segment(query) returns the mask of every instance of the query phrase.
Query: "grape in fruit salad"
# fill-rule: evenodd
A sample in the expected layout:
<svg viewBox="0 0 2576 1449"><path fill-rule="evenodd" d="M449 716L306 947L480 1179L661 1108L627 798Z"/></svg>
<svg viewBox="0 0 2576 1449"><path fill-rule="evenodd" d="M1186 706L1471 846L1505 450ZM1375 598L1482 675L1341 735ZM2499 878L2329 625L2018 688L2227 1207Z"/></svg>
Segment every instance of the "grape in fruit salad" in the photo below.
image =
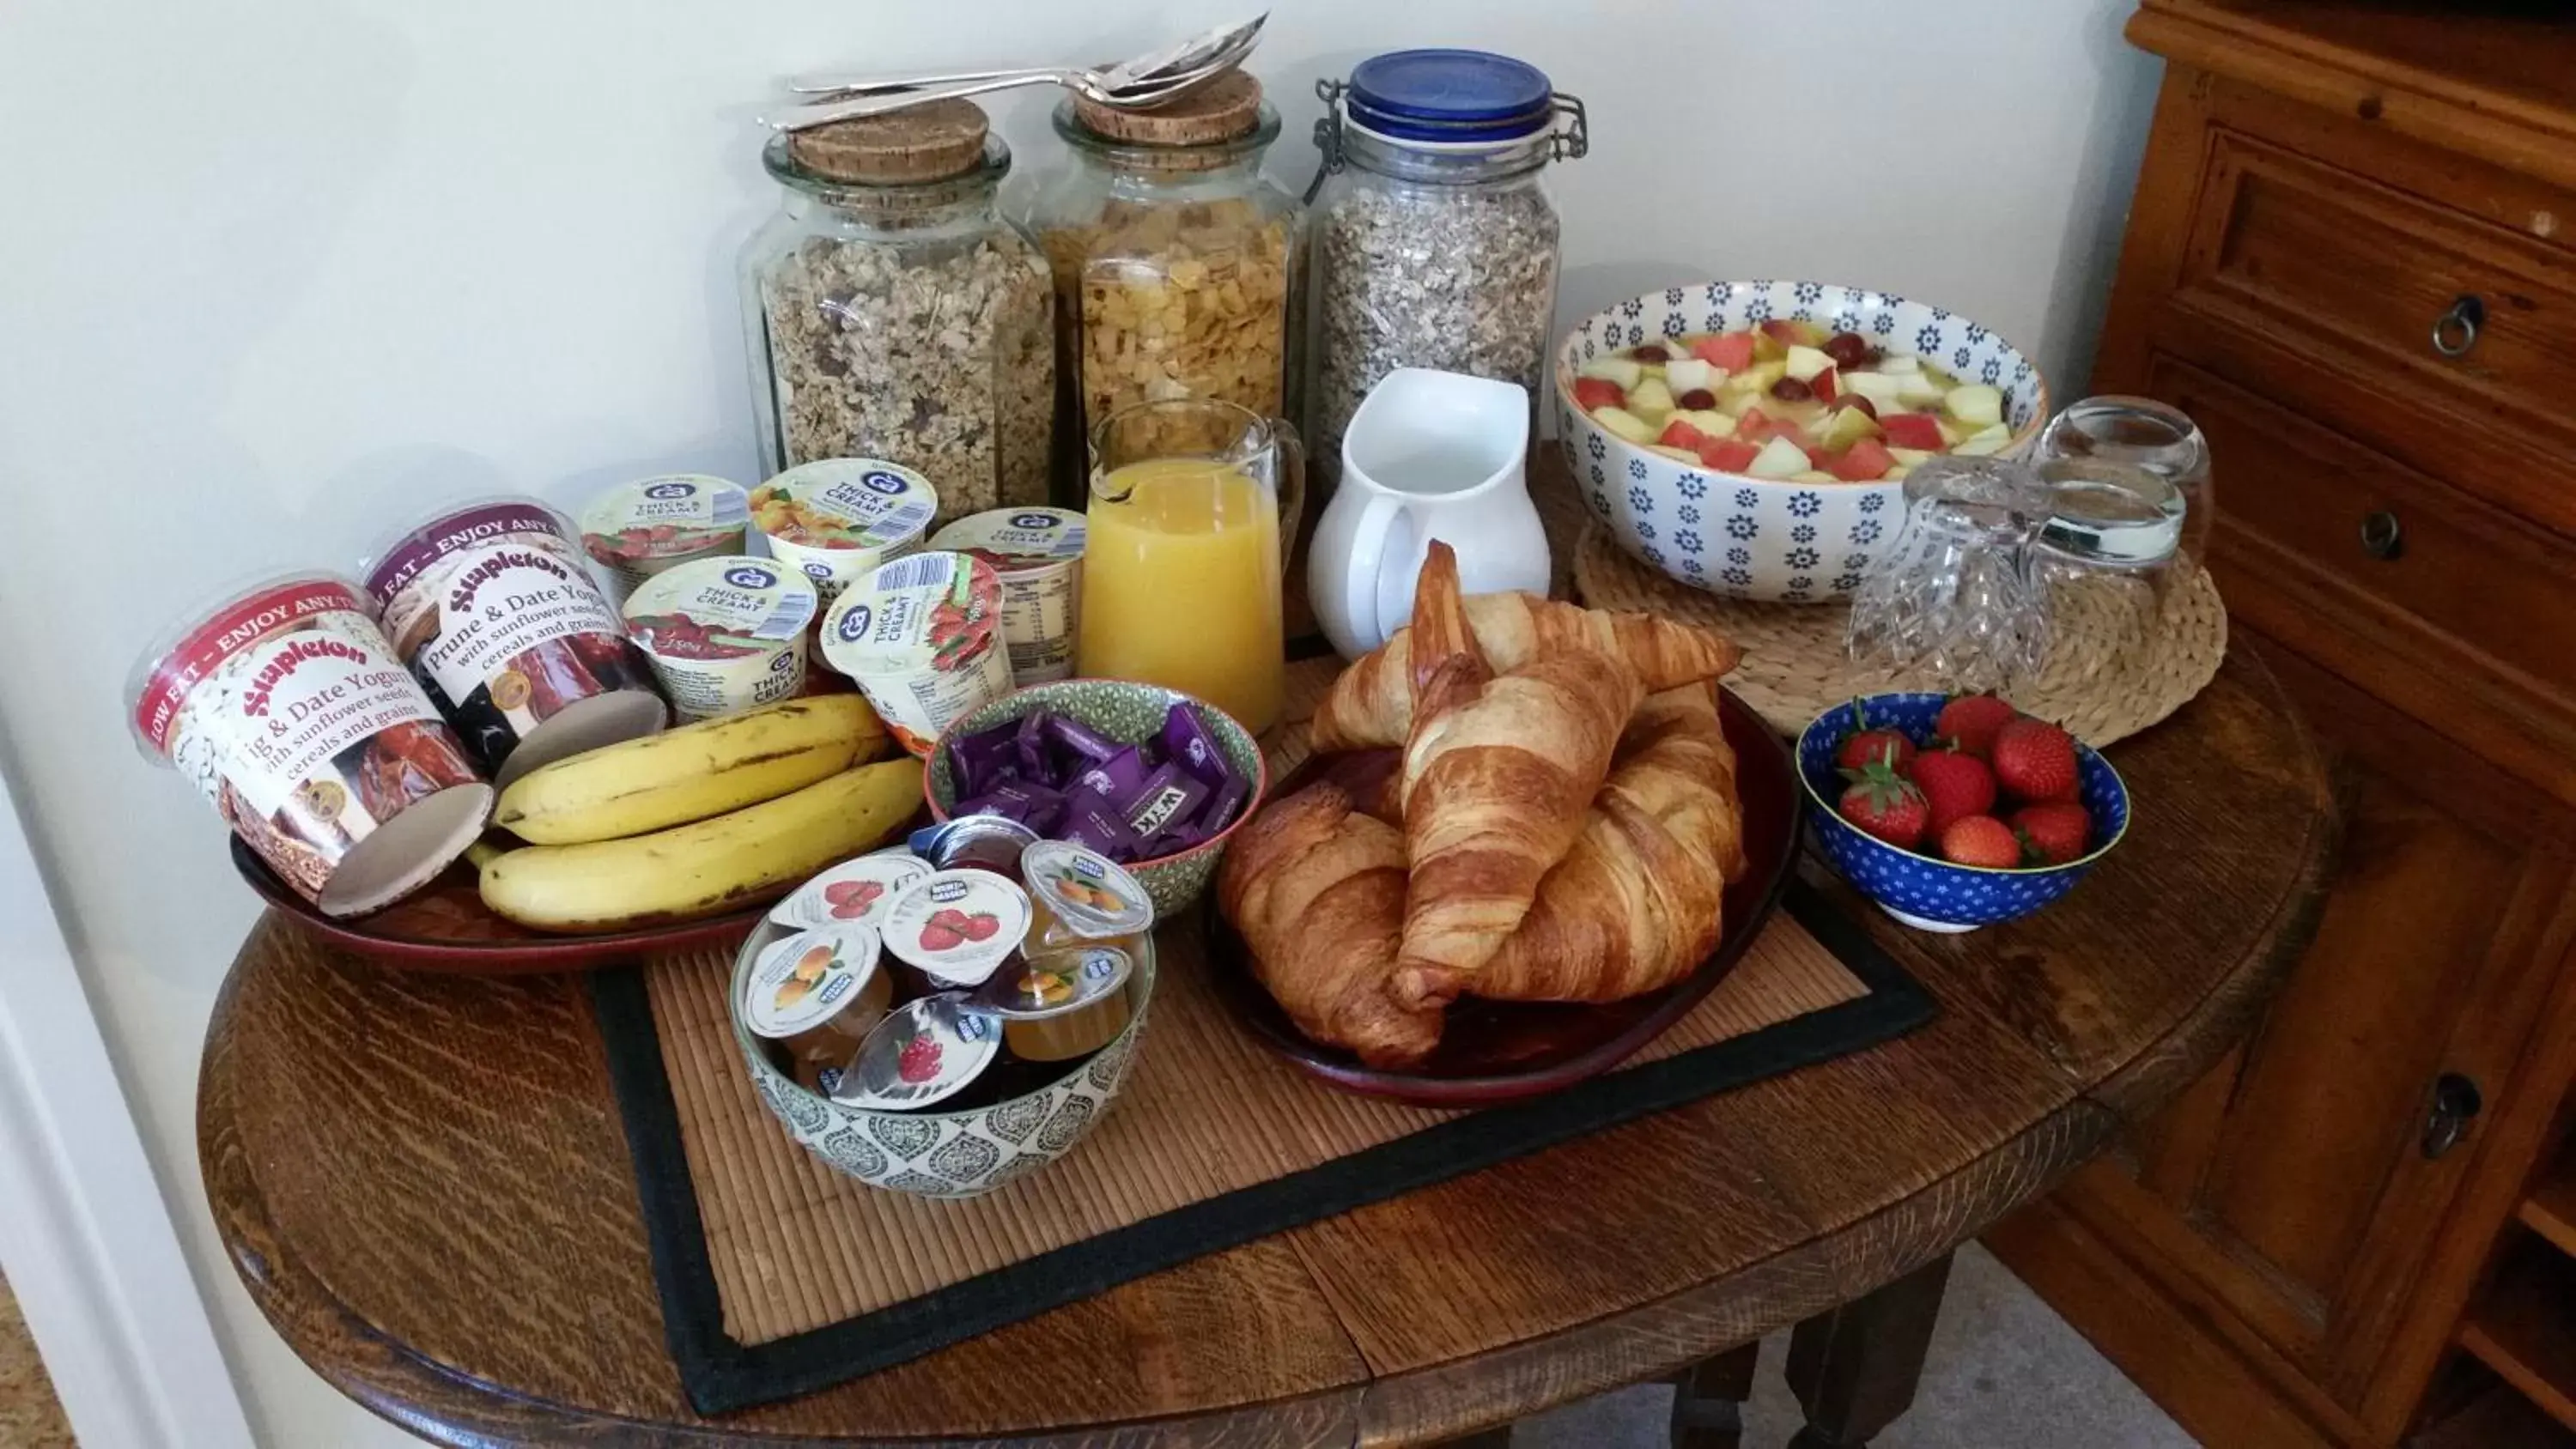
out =
<svg viewBox="0 0 2576 1449"><path fill-rule="evenodd" d="M1751 329L1665 338L1595 359L1581 366L1574 385L1575 401L1601 426L1629 442L1686 463L1755 477L1818 482L1868 482L1900 479L1924 459L1943 454L1997 454L2013 439L1998 387L1959 381L1917 355L1883 350L1857 332L1830 333L1810 322L1770 320Z"/></svg>

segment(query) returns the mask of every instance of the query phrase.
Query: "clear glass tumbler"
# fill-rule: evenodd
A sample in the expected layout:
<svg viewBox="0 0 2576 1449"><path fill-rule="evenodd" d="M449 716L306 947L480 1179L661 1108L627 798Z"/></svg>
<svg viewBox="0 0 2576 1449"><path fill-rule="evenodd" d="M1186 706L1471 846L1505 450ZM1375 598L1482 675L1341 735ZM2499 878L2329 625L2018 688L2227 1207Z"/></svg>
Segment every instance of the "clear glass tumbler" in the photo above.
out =
<svg viewBox="0 0 2576 1449"><path fill-rule="evenodd" d="M2188 416L2167 404L2143 397L2106 395L2078 400L2050 421L2036 442L2030 459L2039 465L2055 460L2094 460L2142 467L2171 483L2184 504L2179 551L2193 561L2204 561L2217 514L2209 448L2205 437Z"/></svg>
<svg viewBox="0 0 2576 1449"><path fill-rule="evenodd" d="M2040 463L2037 473L2049 492L2047 514L2027 548L2025 574L2046 620L2034 690L2055 697L2090 689L2105 676L2115 678L2141 658L2152 639L2177 573L2174 564L2188 508L2175 482L2147 467L2098 459L2059 459Z"/></svg>
<svg viewBox="0 0 2576 1449"><path fill-rule="evenodd" d="M2006 458L1944 456L1923 462L1905 479L1906 519L1888 558L1863 581L1853 597L1845 641L1851 658L1865 668L1959 692L2014 692L2036 676L2045 636L2043 605L2026 572L2026 548L2048 514L2049 492L2028 464Z"/></svg>

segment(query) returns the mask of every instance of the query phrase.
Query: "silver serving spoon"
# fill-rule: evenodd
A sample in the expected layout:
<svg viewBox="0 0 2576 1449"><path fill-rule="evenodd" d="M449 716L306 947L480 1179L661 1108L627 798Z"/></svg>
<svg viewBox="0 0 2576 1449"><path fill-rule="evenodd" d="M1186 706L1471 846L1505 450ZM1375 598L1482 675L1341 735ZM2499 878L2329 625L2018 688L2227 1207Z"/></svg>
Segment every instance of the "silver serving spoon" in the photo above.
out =
<svg viewBox="0 0 2576 1449"><path fill-rule="evenodd" d="M1056 83L1107 106L1142 109L1174 100L1238 66L1249 55L1266 20L1266 12L1245 23L1224 27L1104 68L1043 68L963 74L951 77L859 79L803 76L786 82L791 93L835 97L826 101L793 107L763 118L775 130L798 131L842 120L880 114L937 99L964 97L1032 84Z"/></svg>

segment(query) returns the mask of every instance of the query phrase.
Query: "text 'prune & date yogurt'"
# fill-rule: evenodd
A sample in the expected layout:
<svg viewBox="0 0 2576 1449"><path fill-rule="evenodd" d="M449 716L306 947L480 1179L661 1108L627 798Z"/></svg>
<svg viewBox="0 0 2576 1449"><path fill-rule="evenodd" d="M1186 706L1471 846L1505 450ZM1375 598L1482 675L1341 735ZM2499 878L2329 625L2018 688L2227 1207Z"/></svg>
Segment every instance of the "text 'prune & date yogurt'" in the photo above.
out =
<svg viewBox="0 0 2576 1449"><path fill-rule="evenodd" d="M649 668L590 573L567 521L535 499L499 498L445 507L372 553L364 577L392 643L498 786L548 761L660 729L667 717Z"/></svg>
<svg viewBox="0 0 2576 1449"><path fill-rule="evenodd" d="M329 916L349 916L381 907L424 884L460 855L481 831L493 798L457 738L370 616L366 597L352 582L325 573L295 573L231 592L164 633L139 661L125 693L131 724L147 757L175 767L205 794L235 831L282 881Z"/></svg>

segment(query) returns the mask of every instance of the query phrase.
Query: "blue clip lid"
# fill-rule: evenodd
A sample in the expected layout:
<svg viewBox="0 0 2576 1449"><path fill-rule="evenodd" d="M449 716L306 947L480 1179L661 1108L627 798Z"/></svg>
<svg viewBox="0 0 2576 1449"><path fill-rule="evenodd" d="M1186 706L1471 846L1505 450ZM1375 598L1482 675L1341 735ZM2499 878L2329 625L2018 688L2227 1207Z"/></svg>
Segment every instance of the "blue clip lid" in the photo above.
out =
<svg viewBox="0 0 2576 1449"><path fill-rule="evenodd" d="M1393 139L1436 142L1502 141L1530 135L1549 126L1553 112L1553 89L1546 75L1530 64L1492 53L1459 49L1418 49L1381 54L1360 63L1350 74L1346 104L1351 123Z"/></svg>

